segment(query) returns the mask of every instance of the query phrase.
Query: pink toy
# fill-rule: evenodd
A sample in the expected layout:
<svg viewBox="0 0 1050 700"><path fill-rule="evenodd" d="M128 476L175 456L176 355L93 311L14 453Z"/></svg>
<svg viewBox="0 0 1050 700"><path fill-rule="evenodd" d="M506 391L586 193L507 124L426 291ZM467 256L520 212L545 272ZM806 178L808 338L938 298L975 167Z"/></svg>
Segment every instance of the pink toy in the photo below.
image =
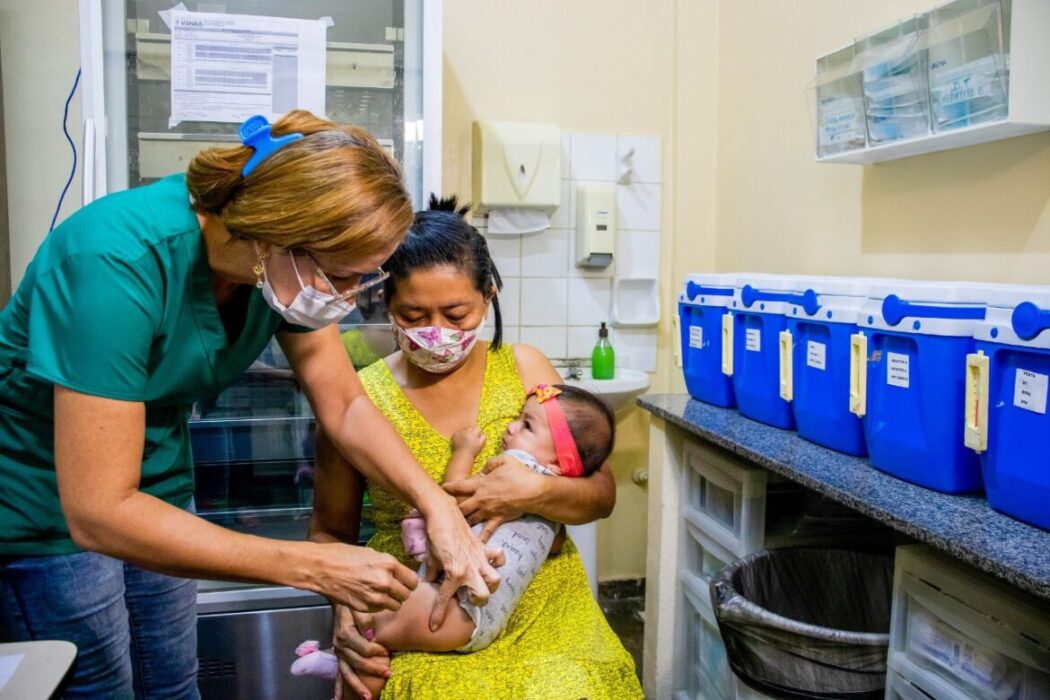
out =
<svg viewBox="0 0 1050 700"><path fill-rule="evenodd" d="M299 657L292 665L290 670L293 675L300 676L306 675L328 679L333 681L337 678L338 668L337 658L331 651L321 650L317 640L309 640L302 643L296 648L295 653Z"/></svg>
<svg viewBox="0 0 1050 700"><path fill-rule="evenodd" d="M426 524L422 514L413 509L401 523L403 544L407 555L418 561L423 562L426 558L428 547L428 541L426 531Z"/></svg>

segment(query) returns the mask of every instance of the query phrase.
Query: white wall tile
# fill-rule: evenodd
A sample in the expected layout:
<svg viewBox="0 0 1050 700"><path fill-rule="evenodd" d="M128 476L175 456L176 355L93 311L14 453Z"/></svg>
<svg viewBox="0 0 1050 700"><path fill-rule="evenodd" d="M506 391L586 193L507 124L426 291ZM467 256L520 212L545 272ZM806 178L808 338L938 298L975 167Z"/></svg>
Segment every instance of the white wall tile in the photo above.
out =
<svg viewBox="0 0 1050 700"><path fill-rule="evenodd" d="M521 286L521 326L567 326L567 278L523 278Z"/></svg>
<svg viewBox="0 0 1050 700"><path fill-rule="evenodd" d="M659 274L660 240L660 233L654 232L626 231L620 228L617 238L617 248L615 257L618 277L647 277L658 278Z"/></svg>
<svg viewBox="0 0 1050 700"><path fill-rule="evenodd" d="M569 324L573 326L583 325L596 327L600 322L609 322L611 295L611 280L606 278L575 278L568 281L568 304Z"/></svg>
<svg viewBox="0 0 1050 700"><path fill-rule="evenodd" d="M567 345L567 327L563 326L555 327L533 327L523 326L521 330L520 342L533 345L549 358L558 359L565 357Z"/></svg>
<svg viewBox="0 0 1050 700"><path fill-rule="evenodd" d="M498 270L503 277L515 277L521 275L521 238L517 236L494 236L486 238L489 250Z"/></svg>
<svg viewBox="0 0 1050 700"><path fill-rule="evenodd" d="M629 165L632 169L631 176L631 183L660 183L662 170L661 141L660 136L628 135L620 135L618 139L617 156L618 177ZM633 148L633 154L628 158L628 154Z"/></svg>
<svg viewBox="0 0 1050 700"><path fill-rule="evenodd" d="M519 342L520 332L520 327L516 325L509 326L504 323L503 332L503 343L515 343ZM481 337L486 340L491 341L493 337L495 329L494 322L487 325L483 332Z"/></svg>
<svg viewBox="0 0 1050 700"><path fill-rule="evenodd" d="M572 207L572 197L573 187L571 181L567 180L562 180L562 189L561 204L551 216L551 228L570 229L575 227L574 211Z"/></svg>
<svg viewBox="0 0 1050 700"><path fill-rule="evenodd" d="M572 133L567 131L562 131L561 167L562 172L561 176L563 180L571 179L571 147Z"/></svg>
<svg viewBox="0 0 1050 700"><path fill-rule="evenodd" d="M616 358L616 365L620 367L627 367L647 372L652 372L656 371L657 347L656 329L646 329L612 328L610 334L610 341L614 349Z"/></svg>
<svg viewBox="0 0 1050 700"><path fill-rule="evenodd" d="M614 182L617 176L616 167L616 155L617 137L613 134L601 134L574 132L571 137L571 170L570 177L574 180L595 180L607 182Z"/></svg>
<svg viewBox="0 0 1050 700"><path fill-rule="evenodd" d="M660 186L656 184L617 185L618 227L622 230L653 231L660 231Z"/></svg>
<svg viewBox="0 0 1050 700"><path fill-rule="evenodd" d="M570 327L568 330L568 342L567 357L574 358L590 358L592 351L598 340L598 327Z"/></svg>
<svg viewBox="0 0 1050 700"><path fill-rule="evenodd" d="M500 293L500 306L504 324L516 325L520 323L521 313L521 279L516 277L503 277L503 289ZM490 322L494 321L493 317Z"/></svg>
<svg viewBox="0 0 1050 700"><path fill-rule="evenodd" d="M521 274L526 277L566 277L569 257L569 235L567 229L556 229L552 228L537 234L530 234L521 237Z"/></svg>

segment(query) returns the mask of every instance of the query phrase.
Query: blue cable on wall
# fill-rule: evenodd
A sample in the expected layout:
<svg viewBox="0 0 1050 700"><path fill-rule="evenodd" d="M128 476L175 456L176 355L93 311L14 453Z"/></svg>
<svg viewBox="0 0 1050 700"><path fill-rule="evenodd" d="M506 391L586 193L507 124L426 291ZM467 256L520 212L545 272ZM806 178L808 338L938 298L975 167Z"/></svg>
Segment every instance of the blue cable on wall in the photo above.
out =
<svg viewBox="0 0 1050 700"><path fill-rule="evenodd" d="M70 146L73 156L73 164L67 180L60 196L49 227L49 232L54 229L59 214L65 197L72 182L77 168L77 152L75 144L68 131L67 124L69 108L72 99L76 91L81 75L81 70L78 68L73 85L66 100L63 117L62 128L66 139Z"/></svg>

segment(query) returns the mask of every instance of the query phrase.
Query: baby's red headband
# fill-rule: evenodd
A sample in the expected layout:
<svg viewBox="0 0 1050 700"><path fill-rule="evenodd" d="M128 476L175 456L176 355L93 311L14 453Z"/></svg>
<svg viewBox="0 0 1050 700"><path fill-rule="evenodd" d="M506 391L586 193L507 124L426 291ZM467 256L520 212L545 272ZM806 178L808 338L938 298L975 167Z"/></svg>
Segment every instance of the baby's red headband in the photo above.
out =
<svg viewBox="0 0 1050 700"><path fill-rule="evenodd" d="M555 387L545 384L539 384L526 395L535 396L546 412L557 458L562 475L569 477L578 477L584 475L582 460L564 414L556 398L562 391Z"/></svg>

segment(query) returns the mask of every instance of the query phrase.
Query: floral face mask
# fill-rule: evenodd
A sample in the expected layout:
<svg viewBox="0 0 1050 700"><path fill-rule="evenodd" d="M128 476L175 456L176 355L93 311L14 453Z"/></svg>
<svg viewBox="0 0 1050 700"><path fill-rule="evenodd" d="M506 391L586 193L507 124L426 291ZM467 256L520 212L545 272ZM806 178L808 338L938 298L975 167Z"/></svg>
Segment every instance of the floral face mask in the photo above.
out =
<svg viewBox="0 0 1050 700"><path fill-rule="evenodd" d="M437 374L447 373L463 362L470 353L485 325L484 317L476 328L467 330L447 328L440 326L431 326L402 329L396 322L391 322L391 327L400 348L408 360L425 371Z"/></svg>

